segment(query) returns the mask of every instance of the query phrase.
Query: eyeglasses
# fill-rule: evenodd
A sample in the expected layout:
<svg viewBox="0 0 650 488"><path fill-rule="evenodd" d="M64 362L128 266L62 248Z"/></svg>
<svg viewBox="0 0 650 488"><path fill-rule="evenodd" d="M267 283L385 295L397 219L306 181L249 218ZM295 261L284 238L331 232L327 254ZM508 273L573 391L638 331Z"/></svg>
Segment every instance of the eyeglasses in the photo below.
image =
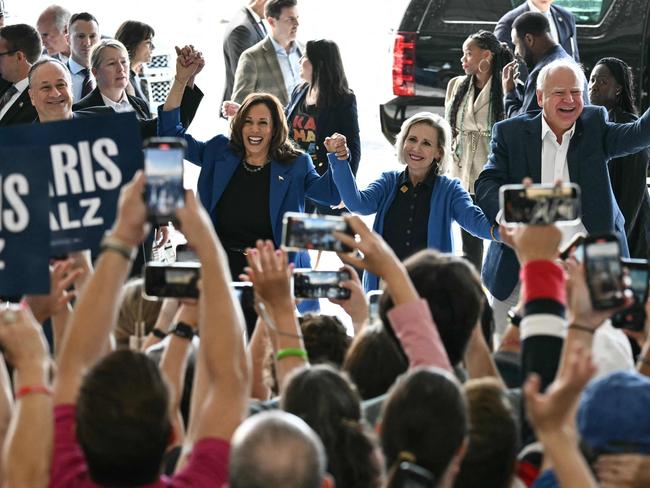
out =
<svg viewBox="0 0 650 488"><path fill-rule="evenodd" d="M4 52L0 53L0 57L3 56L12 54L18 52L18 49L13 49L15 50L11 50Z"/></svg>

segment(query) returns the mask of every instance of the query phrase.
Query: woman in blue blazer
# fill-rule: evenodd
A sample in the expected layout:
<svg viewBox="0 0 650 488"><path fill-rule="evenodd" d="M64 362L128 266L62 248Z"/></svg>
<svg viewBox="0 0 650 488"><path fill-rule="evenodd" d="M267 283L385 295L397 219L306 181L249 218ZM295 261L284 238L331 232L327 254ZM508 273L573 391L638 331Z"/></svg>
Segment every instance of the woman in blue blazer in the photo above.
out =
<svg viewBox="0 0 650 488"><path fill-rule="evenodd" d="M179 106L185 82L191 75L192 60L199 55L187 47L189 51L184 55L187 66L179 69L166 102L159 114L159 135L184 137L187 144L186 159L201 167L198 183L198 191L201 202L211 216L217 233L227 252L232 275L235 280L246 265L244 249L254 246L256 239L270 239L279 247L281 242L283 214L290 211L303 212L305 195L326 205L339 204L340 197L328 171L322 176L318 175L309 157L295 148L287 138L288 130L282 106L277 98L268 94L253 93L247 97L231 123L231 139L218 135L206 142L197 141L181 126ZM291 257L298 267L310 267L307 252Z"/></svg>
<svg viewBox="0 0 650 488"><path fill-rule="evenodd" d="M347 208L352 212L364 215L376 213L373 230L382 235L401 260L424 248L434 248L444 252L452 252L451 222L456 221L465 230L480 238L489 239L499 238L497 229L492 226L480 208L474 205L469 194L461 185L458 179L452 179L442 175L451 156L451 133L449 125L443 118L428 112L421 112L405 120L396 141L398 160L407 167L404 171L390 171L384 173L364 190L358 189L347 160L349 153L344 136L336 133L325 141L334 181ZM378 278L370 273L364 273L364 287L367 291L379 288Z"/></svg>

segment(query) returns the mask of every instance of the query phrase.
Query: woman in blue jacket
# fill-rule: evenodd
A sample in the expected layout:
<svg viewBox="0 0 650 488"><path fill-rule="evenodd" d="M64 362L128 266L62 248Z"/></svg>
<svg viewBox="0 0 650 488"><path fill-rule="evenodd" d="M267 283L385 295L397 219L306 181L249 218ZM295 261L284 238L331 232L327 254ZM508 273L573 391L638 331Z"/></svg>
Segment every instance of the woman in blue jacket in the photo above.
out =
<svg viewBox="0 0 650 488"><path fill-rule="evenodd" d="M281 242L283 214L290 211L303 212L305 196L327 205L339 204L340 198L329 171L319 177L309 156L296 149L288 139L288 129L282 106L277 98L269 94L253 93L248 96L231 122L231 139L219 134L205 143L198 141L188 134L180 122L179 108L185 83L194 71L193 67L200 55L189 48L184 48L177 63L177 74L165 104L160 111L158 135L183 137L187 144L186 159L201 167L198 183L198 191L201 202L211 216L217 233L227 252L232 276L236 280L246 264L244 249L254 246L256 239L271 239L278 248ZM298 267L310 267L307 252L292 256Z"/></svg>
<svg viewBox="0 0 650 488"><path fill-rule="evenodd" d="M449 124L440 116L427 112L421 112L405 120L396 141L398 161L406 166L404 171L390 171L384 173L364 190L358 189L347 160L349 153L344 135L336 134L325 140L334 181L347 208L352 212L364 215L376 213L373 229L383 237L401 260L424 248L434 248L444 252L452 252L451 222L456 221L465 230L480 238L489 239L498 238L497 230L490 223L480 208L474 205L468 193L461 185L458 179L452 179L442 175L451 155L450 145L451 135ZM363 275L365 291L379 288L377 276L367 273Z"/></svg>

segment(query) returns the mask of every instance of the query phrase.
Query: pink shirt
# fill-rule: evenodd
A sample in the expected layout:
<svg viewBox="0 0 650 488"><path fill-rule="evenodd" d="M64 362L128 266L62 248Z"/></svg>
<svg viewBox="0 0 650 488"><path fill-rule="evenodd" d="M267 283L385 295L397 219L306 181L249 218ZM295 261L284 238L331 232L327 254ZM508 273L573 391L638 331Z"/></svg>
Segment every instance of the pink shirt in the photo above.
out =
<svg viewBox="0 0 650 488"><path fill-rule="evenodd" d="M427 303L423 298L415 301L393 307L387 314L390 322L408 358L411 369L420 366L434 366L453 373L453 369L450 363L445 349Z"/></svg>
<svg viewBox="0 0 650 488"><path fill-rule="evenodd" d="M71 404L56 405L54 411L55 423L54 448L50 479L50 488L97 488L101 485L95 484L90 478L83 453L77 441L75 431L75 420L76 406ZM186 488L220 487L226 483L228 479L229 442L221 439L213 438L205 438L196 442L188 459L186 466L172 477L163 476L156 482L142 486L142 488Z"/></svg>

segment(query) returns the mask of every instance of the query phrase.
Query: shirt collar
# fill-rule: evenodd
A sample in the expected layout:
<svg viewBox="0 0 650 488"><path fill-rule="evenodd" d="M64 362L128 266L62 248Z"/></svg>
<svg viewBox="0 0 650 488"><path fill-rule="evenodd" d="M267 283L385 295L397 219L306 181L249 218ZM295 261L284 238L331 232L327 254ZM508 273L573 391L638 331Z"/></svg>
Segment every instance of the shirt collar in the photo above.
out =
<svg viewBox="0 0 650 488"><path fill-rule="evenodd" d="M427 174L425 178L421 183L425 185L430 188L433 188L436 176L436 172L432 168ZM402 185L406 184L412 187L412 184L408 176L408 168L406 168L399 177L398 181L398 185Z"/></svg>
<svg viewBox="0 0 650 488"><path fill-rule="evenodd" d="M542 118L542 127L541 136L542 142L546 138L549 132L555 141L557 139L555 135L550 127L546 121L544 116L542 112L541 120ZM576 122L574 122L570 129L566 131L563 135L562 142L568 137L567 141L570 141L575 131Z"/></svg>
<svg viewBox="0 0 650 488"><path fill-rule="evenodd" d="M133 111L133 108L129 102L125 90L121 98L118 102L115 102L109 98L100 93L103 100L106 106L113 108L117 112Z"/></svg>
<svg viewBox="0 0 650 488"><path fill-rule="evenodd" d="M22 80L21 80L14 84L15 88L16 88L18 93L22 93L24 90L28 88L28 79L27 77Z"/></svg>
<svg viewBox="0 0 650 488"><path fill-rule="evenodd" d="M253 17L255 21L255 22L259 23L263 20L262 19L257 13L253 11L250 7L247 6L245 7L248 11Z"/></svg>
<svg viewBox="0 0 650 488"><path fill-rule="evenodd" d="M551 9L549 8L550 9L546 12L543 12L538 8L535 6L531 0L528 0L527 2L529 9L531 12L542 13L542 14L547 16L550 15Z"/></svg>
<svg viewBox="0 0 650 488"><path fill-rule="evenodd" d="M287 55L287 56L294 53L297 49L297 44L294 40L292 42L288 53L284 48L274 39L272 35L268 37L270 38L273 45L276 53L279 54L283 55Z"/></svg>
<svg viewBox="0 0 650 488"><path fill-rule="evenodd" d="M78 63L71 57L68 60L68 64L71 72L76 75L77 74L81 71L86 69L88 69Z"/></svg>

